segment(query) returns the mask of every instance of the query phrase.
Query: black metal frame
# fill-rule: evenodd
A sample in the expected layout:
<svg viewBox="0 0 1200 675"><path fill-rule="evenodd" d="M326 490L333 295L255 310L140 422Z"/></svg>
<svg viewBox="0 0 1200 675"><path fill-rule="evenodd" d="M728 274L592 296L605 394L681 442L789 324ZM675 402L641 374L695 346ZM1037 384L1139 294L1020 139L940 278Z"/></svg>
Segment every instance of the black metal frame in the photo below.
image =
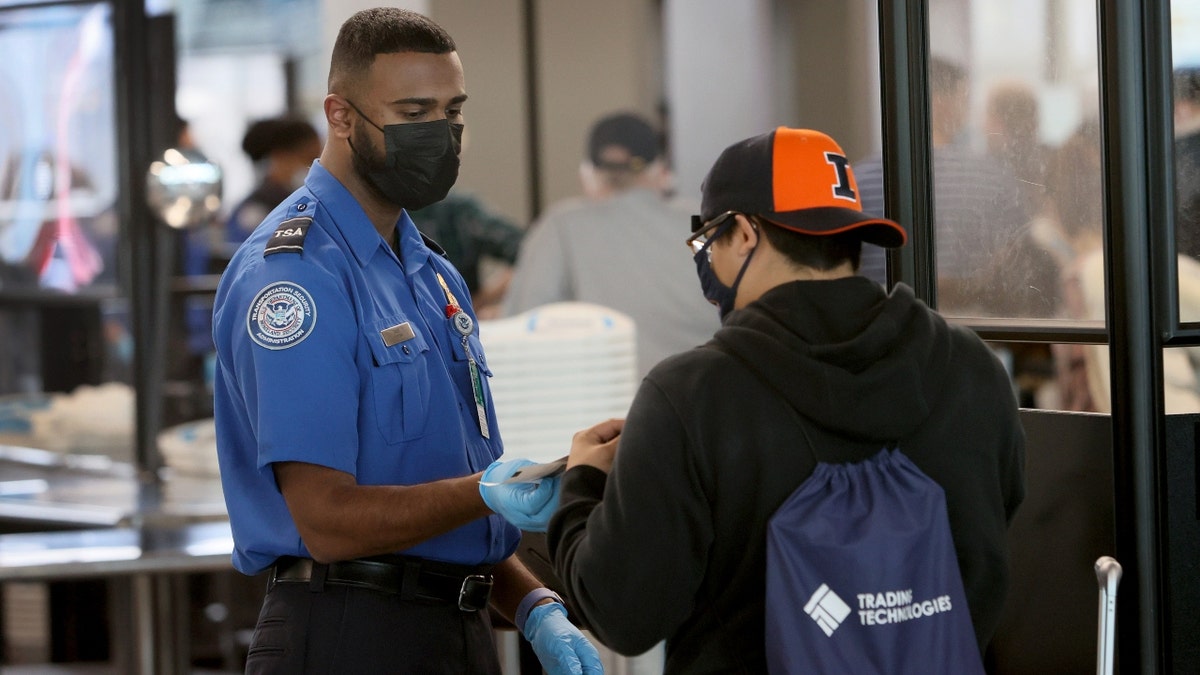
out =
<svg viewBox="0 0 1200 675"><path fill-rule="evenodd" d="M133 376L135 392L135 460L143 481L156 482L161 464L156 438L160 429L165 355L167 276L173 262L168 234L146 202L146 172L155 155L174 143L175 125L174 21L171 15L147 17L143 1L113 1L120 184L124 186L119 195L118 210L125 225L122 231L121 256L126 262L122 286L128 288L135 345Z"/></svg>
<svg viewBox="0 0 1200 675"><path fill-rule="evenodd" d="M522 0L522 29L525 46L523 63L526 89L526 126L528 150L529 217L530 223L540 214L543 206L542 179L540 106L538 105L539 89L539 52L537 0Z"/></svg>
<svg viewBox="0 0 1200 675"><path fill-rule="evenodd" d="M1106 212L1105 242L1107 327L1091 322L1015 320L962 320L987 340L1110 344L1117 556L1126 570L1118 620L1121 668L1126 672L1155 673L1169 671L1170 653L1165 521L1166 507L1162 347L1200 344L1200 324L1179 324L1174 238L1170 58L1169 0L1112 0L1098 3ZM928 52L928 6L924 0L879 1L886 208L888 215L913 226L913 245L890 254L889 282L905 281L931 306L936 306L931 163L926 142L929 137L929 95L926 71Z"/></svg>
<svg viewBox="0 0 1200 675"><path fill-rule="evenodd" d="M1152 261L1161 264L1173 246L1161 232L1152 238L1153 223L1172 225L1170 182L1164 157L1170 128L1157 113L1163 102L1154 100L1155 84L1164 77L1160 46L1170 40L1167 2L1150 0L1143 2L1099 2L1101 94L1106 211L1106 306L1110 339L1110 350L1117 556L1125 569L1124 593L1118 605L1122 671L1146 673L1163 672L1169 659L1165 618L1169 595L1165 586L1165 493L1163 478L1165 424L1162 379L1163 333L1156 318L1162 316L1160 278L1155 278Z"/></svg>
<svg viewBox="0 0 1200 675"><path fill-rule="evenodd" d="M883 154L885 209L888 216L902 223L909 223L913 231L909 246L889 250L889 284L903 282L911 286L917 297L936 307L934 216L932 185L932 164L927 141L930 137L929 90L926 74L928 57L928 12L925 0L881 0L879 4L880 60L882 84Z"/></svg>

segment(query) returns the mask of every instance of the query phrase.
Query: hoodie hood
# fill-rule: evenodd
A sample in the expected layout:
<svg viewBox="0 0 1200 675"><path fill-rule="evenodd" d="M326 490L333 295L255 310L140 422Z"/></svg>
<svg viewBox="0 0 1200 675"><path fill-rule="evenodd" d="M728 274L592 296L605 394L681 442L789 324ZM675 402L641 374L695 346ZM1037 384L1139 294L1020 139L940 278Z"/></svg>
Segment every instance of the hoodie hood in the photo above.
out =
<svg viewBox="0 0 1200 675"><path fill-rule="evenodd" d="M861 276L825 281L795 281L773 288L755 302L729 316L713 338L786 397L790 404L813 423L843 437L888 443L910 435L928 417L947 370L935 361L948 362L951 342L949 326L934 313L928 312L907 286L897 285L889 296L874 282Z"/></svg>

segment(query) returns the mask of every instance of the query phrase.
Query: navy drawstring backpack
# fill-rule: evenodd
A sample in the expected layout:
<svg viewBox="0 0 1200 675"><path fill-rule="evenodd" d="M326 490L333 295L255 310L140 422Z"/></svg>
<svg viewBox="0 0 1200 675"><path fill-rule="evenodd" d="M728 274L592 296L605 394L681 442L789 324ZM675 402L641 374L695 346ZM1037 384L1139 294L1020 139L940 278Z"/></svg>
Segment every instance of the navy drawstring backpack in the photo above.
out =
<svg viewBox="0 0 1200 675"><path fill-rule="evenodd" d="M860 462L824 462L809 434L803 415L789 405L817 465L812 473L773 513L768 523L766 550L765 647L769 674L778 675L841 674L864 675L983 675L984 670L969 611L950 528L944 490L893 445ZM786 402L788 396L737 354L719 343L716 348L737 360Z"/></svg>
<svg viewBox="0 0 1200 675"><path fill-rule="evenodd" d="M853 463L819 463L814 472L780 506L769 521L767 539L766 614L766 652L770 674L833 673L904 675L968 675L984 673L952 540L943 489L897 449L884 449L869 459Z"/></svg>

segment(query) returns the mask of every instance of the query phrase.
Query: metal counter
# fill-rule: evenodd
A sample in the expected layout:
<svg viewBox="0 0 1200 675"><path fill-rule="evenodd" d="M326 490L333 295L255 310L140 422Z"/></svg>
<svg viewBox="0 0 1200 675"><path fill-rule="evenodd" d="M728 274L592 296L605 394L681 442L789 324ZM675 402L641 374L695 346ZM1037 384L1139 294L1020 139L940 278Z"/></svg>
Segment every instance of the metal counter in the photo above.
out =
<svg viewBox="0 0 1200 675"><path fill-rule="evenodd" d="M167 480L151 482L139 480L135 468L130 464L95 455L67 455L41 450L0 445L0 532L13 530L4 526L5 520L24 531L33 528L52 529L105 526L109 527L224 520L227 516L219 478L173 474Z"/></svg>
<svg viewBox="0 0 1200 675"><path fill-rule="evenodd" d="M160 482L141 481L131 465L96 456L78 456L0 445L0 569L0 584L15 581L60 581L74 579L106 579L110 584L113 660L119 672L140 674L186 672L190 664L186 578L188 574L231 571L232 538L218 478L176 475Z"/></svg>

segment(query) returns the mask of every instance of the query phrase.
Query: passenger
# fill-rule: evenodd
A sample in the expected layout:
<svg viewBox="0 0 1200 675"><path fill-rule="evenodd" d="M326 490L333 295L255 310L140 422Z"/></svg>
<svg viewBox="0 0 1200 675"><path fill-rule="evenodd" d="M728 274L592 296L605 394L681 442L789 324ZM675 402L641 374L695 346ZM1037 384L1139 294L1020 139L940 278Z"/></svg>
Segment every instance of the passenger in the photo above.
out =
<svg viewBox="0 0 1200 675"><path fill-rule="evenodd" d="M1034 88L1022 80L1008 80L994 84L989 90L985 106L984 130L988 155L997 161L1017 182L1022 193L1021 200L1031 210L1037 210L1045 198L1044 176L1049 151L1040 140L1039 104Z"/></svg>
<svg viewBox="0 0 1200 675"><path fill-rule="evenodd" d="M1104 319L1103 224L1103 179L1100 149L1100 130L1097 121L1088 121L1078 128L1051 154L1047 172L1047 201L1045 235L1055 234L1070 245L1071 256L1063 258L1062 292L1065 317L1078 320ZM1054 350L1057 375L1056 391L1050 392L1055 398L1038 400L1038 406L1071 411L1097 411L1110 409L1107 380L1102 384L1099 379L1099 358L1107 359L1107 350L1093 346L1078 344L1056 344Z"/></svg>
<svg viewBox="0 0 1200 675"><path fill-rule="evenodd" d="M969 104L967 73L963 68L941 57L932 57L928 73L931 96L931 131L937 291L937 307L942 311L963 315L1002 316L1010 310L1003 304L1008 300L1005 284L1019 273L1011 269L1001 269L991 263L1005 257L1014 241L1024 246L1024 233L1035 207L1024 202L1021 187L996 161L971 149L966 133ZM876 213L884 213L883 164L879 153L857 164L864 210ZM868 245L863 250L862 274L882 283L885 279L885 256L881 249Z"/></svg>
<svg viewBox="0 0 1200 675"><path fill-rule="evenodd" d="M1057 253L1043 237L1038 227L1045 221L1041 214L1045 207L1045 176L1049 150L1040 140L1039 102L1034 88L1024 80L1010 79L996 82L989 88L985 105L984 125L987 153L1007 174L1016 180L1020 201L1032 215L1016 237L989 265L997 279L989 290L988 308L994 314L1007 317L1048 318L1058 315L1061 310L1060 284L1061 266ZM1054 378L1054 364L1050 345L1043 343L1007 343L992 345L999 352L1007 352L1013 379L1021 407L1033 406L1037 392Z"/></svg>
<svg viewBox="0 0 1200 675"><path fill-rule="evenodd" d="M1008 586L1006 527L1023 498L1024 437L1008 376L994 354L969 330L948 324L900 283L889 295L876 283L855 275L862 241L895 248L907 239L901 225L862 212L852 171L839 145L818 131L782 128L729 146L704 179L700 223L690 238L705 298L718 305L724 324L709 344L660 362L642 383L626 420L608 420L576 435L561 483L561 502L548 524L549 551L580 617L603 643L621 653L636 653L666 638L668 673L765 672L764 629L767 519L815 468L808 437L819 446L827 461L859 461L893 442L943 489L974 630L982 653L995 630ZM537 502L499 509L515 518L527 517Z"/></svg>
<svg viewBox="0 0 1200 675"><path fill-rule="evenodd" d="M343 24L335 41L324 108L328 125L326 146L304 182L237 250L218 287L214 320L218 359L214 403L219 462L234 540L233 566L247 575L269 570L271 579L245 667L248 673L353 672L500 673L488 605L516 623L550 673L601 673L599 654L567 618L562 605L513 555L521 533L490 512L480 492L480 472L503 453L472 305L461 276L417 230L406 212L443 199L457 177L466 88L453 38L424 16L400 8L360 10ZM503 483L487 488L495 498L515 489ZM548 482L529 493L536 498L554 490Z"/></svg>
<svg viewBox="0 0 1200 675"><path fill-rule="evenodd" d="M1063 234L1073 245L1076 259L1065 269L1063 294L1070 319L1103 321L1106 313L1105 270L1103 239L1103 173L1101 161L1099 128L1090 124L1082 127L1066 140L1053 156L1048 173L1049 196ZM1111 412L1111 390L1110 360L1107 345L1055 345L1059 401L1044 401L1048 407L1065 410ZM1163 349L1164 410L1168 414L1200 412L1200 346ZM1200 262L1181 252L1177 257L1179 310L1182 317L1200 317Z"/></svg>
<svg viewBox="0 0 1200 675"><path fill-rule="evenodd" d="M636 114L620 113L604 116L591 128L580 173L584 197L565 201L550 208L531 228L523 244L503 308L508 316L546 303L575 300L599 304L631 316L636 326L639 378L661 359L705 342L718 325L710 309L694 291L693 272L686 259L672 255L680 245L675 235L680 223L687 222L691 212L665 196L671 184L660 135L648 121Z"/></svg>

